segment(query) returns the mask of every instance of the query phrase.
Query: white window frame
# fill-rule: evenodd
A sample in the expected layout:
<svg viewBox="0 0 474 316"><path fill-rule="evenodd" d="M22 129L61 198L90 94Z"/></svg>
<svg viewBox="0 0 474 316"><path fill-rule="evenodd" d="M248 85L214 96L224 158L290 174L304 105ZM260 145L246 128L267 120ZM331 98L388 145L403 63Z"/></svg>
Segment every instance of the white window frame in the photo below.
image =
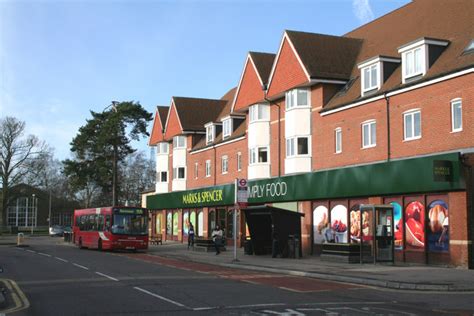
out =
<svg viewBox="0 0 474 316"><path fill-rule="evenodd" d="M311 143L310 136L294 136L296 137L287 138L286 141L286 156L287 158L296 157L306 157L310 156L311 150ZM305 154L299 154L298 151L298 139L307 139L307 146L308 152Z"/></svg>
<svg viewBox="0 0 474 316"><path fill-rule="evenodd" d="M258 146L249 149L249 165L268 164L270 159L270 151L269 146ZM259 153L262 151L266 151L267 153L267 161L265 162L259 162Z"/></svg>
<svg viewBox="0 0 474 316"><path fill-rule="evenodd" d="M221 170L222 174L227 174L228 172L228 156L222 156L221 161Z"/></svg>
<svg viewBox="0 0 474 316"><path fill-rule="evenodd" d="M186 167L180 166L178 167L174 167L173 170L173 180L185 180L186 178ZM179 177L179 170L182 169L183 169L184 172L183 177Z"/></svg>
<svg viewBox="0 0 474 316"><path fill-rule="evenodd" d="M361 122L362 142L362 149L371 148L376 147L376 136L377 132L376 125L376 120L369 120L362 123ZM367 145L365 145L365 141L364 130L365 126L368 126L368 140ZM372 139L372 131L371 133L372 125L374 129L375 127L375 139Z"/></svg>
<svg viewBox="0 0 474 316"><path fill-rule="evenodd" d="M451 99L450 105L451 103L451 120L452 132L461 132L463 129L462 116L463 118L462 111L462 100L461 98L457 98L452 100ZM460 127L455 128L455 114L454 107L456 106L459 105L460 109L460 115L461 115L459 119L460 123Z"/></svg>
<svg viewBox="0 0 474 316"><path fill-rule="evenodd" d="M412 109L403 113L403 123L404 137L404 141L409 141L419 139L422 137L422 125L421 110L419 109ZM419 113L420 121L419 119L420 124L419 129L419 135L415 135L415 115ZM407 126L408 128L407 120L410 116L412 124L411 127L411 136L407 136Z"/></svg>
<svg viewBox="0 0 474 316"><path fill-rule="evenodd" d="M264 121L269 121L270 119L270 108L268 104L262 104L256 104L249 107L249 123Z"/></svg>
<svg viewBox="0 0 474 316"><path fill-rule="evenodd" d="M237 171L241 171L242 169L242 156L241 152L238 152L237 155Z"/></svg>
<svg viewBox="0 0 474 316"><path fill-rule="evenodd" d="M206 143L209 144L213 142L215 137L215 128L214 124L209 124L205 126L206 130Z"/></svg>
<svg viewBox="0 0 474 316"><path fill-rule="evenodd" d="M210 160L206 160L205 167L205 175L206 177L210 177L211 175L211 162Z"/></svg>
<svg viewBox="0 0 474 316"><path fill-rule="evenodd" d="M228 119L223 120L222 124L223 134L223 139L230 137L232 133L233 125L233 120L232 118L228 118Z"/></svg>
<svg viewBox="0 0 474 316"><path fill-rule="evenodd" d="M181 149L186 148L186 137L184 136L176 136L174 137L173 138L173 149Z"/></svg>
<svg viewBox="0 0 474 316"><path fill-rule="evenodd" d="M166 142L161 142L156 145L157 154L159 155L163 155L168 154L169 150L169 144Z"/></svg>
<svg viewBox="0 0 474 316"><path fill-rule="evenodd" d="M381 86L381 63L377 62L361 69L361 79L362 95L364 95L368 92L374 91L375 90L379 90ZM368 70L369 76L369 86L367 87L365 86L366 70ZM375 75L376 81L375 85L372 85L373 74L372 70L375 68Z"/></svg>
<svg viewBox="0 0 474 316"><path fill-rule="evenodd" d="M168 181L168 171L158 171L157 174L158 172L158 177L157 182L162 183L167 183ZM163 173L166 174L166 181L163 181Z"/></svg>
<svg viewBox="0 0 474 316"><path fill-rule="evenodd" d="M342 153L342 128L339 127L335 129L335 153L337 154Z"/></svg>
<svg viewBox="0 0 474 316"><path fill-rule="evenodd" d="M198 179L198 172L199 166L198 162L195 162L194 171L195 180L196 179Z"/></svg>
<svg viewBox="0 0 474 316"><path fill-rule="evenodd" d="M294 89L290 90L285 93L285 107L286 111L288 111L297 108L306 108L311 107L311 90L308 88L297 88L299 89ZM298 92L300 91L305 91L306 93L306 104L298 104Z"/></svg>

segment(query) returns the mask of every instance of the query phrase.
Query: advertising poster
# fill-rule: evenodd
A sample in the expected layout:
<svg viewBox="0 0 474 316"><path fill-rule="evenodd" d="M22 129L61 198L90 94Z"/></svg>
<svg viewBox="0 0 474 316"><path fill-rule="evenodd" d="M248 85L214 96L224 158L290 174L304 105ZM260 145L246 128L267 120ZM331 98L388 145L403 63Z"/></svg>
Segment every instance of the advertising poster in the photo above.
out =
<svg viewBox="0 0 474 316"><path fill-rule="evenodd" d="M190 217L189 221L193 226L196 234L196 227L197 229L196 222L196 213L197 212L193 211L190 213Z"/></svg>
<svg viewBox="0 0 474 316"><path fill-rule="evenodd" d="M428 235L428 247L429 251L436 252L449 252L449 221L448 206L446 202L442 200L435 200L429 204L428 218L429 222Z"/></svg>
<svg viewBox="0 0 474 316"><path fill-rule="evenodd" d="M346 207L342 205L337 205L331 209L331 227L335 234L335 243L347 243L348 241L347 217L348 216Z"/></svg>
<svg viewBox="0 0 474 316"><path fill-rule="evenodd" d="M173 236L177 236L178 234L178 212L175 212L173 215Z"/></svg>
<svg viewBox="0 0 474 316"><path fill-rule="evenodd" d="M189 212L184 212L183 217L183 233L186 237L188 235L189 229Z"/></svg>
<svg viewBox="0 0 474 316"><path fill-rule="evenodd" d="M198 226L197 233L198 231L198 236L203 237L204 235L204 228L203 213L202 211L198 213Z"/></svg>
<svg viewBox="0 0 474 316"><path fill-rule="evenodd" d="M406 240L406 249L420 250L420 251L424 250L425 244L425 234L424 230L425 220L425 209L423 203L417 201L413 201L406 206L405 211L405 218Z"/></svg>
<svg viewBox="0 0 474 316"><path fill-rule="evenodd" d="M402 215L402 208L400 204L396 202L392 202L390 203L393 207L394 223L394 240L395 238L394 245L396 250L402 250L403 248L403 228L404 230Z"/></svg>
<svg viewBox="0 0 474 316"><path fill-rule="evenodd" d="M360 225L361 221L360 215L361 213L359 204L357 204L352 207L351 206L350 217L350 239L351 243L360 243L361 229Z"/></svg>
<svg viewBox="0 0 474 316"><path fill-rule="evenodd" d="M166 233L169 235L172 235L172 213L170 212L168 212L167 215L166 229Z"/></svg>
<svg viewBox="0 0 474 316"><path fill-rule="evenodd" d="M329 221L328 214L328 209L324 206L319 206L314 209L313 214L313 228L314 244L320 244L324 243L325 239L324 237L323 230L326 226L328 226Z"/></svg>
<svg viewBox="0 0 474 316"><path fill-rule="evenodd" d="M161 222L162 214L157 214L156 217L156 226L155 228L156 234L161 234Z"/></svg>

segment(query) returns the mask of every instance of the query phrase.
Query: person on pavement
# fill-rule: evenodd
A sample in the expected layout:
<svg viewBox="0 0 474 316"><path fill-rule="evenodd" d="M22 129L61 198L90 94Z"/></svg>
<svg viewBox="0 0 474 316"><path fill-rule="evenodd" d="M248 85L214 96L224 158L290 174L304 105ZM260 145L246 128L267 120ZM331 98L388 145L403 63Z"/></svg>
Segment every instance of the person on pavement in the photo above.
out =
<svg viewBox="0 0 474 316"><path fill-rule="evenodd" d="M190 247L190 246L194 248L194 238L195 234L193 224L191 223L189 224L188 237L188 251Z"/></svg>
<svg viewBox="0 0 474 316"><path fill-rule="evenodd" d="M221 246L223 238L223 232L219 226L217 225L214 229L212 233L212 237L214 244L216 252L216 256L220 254L220 250L219 247Z"/></svg>

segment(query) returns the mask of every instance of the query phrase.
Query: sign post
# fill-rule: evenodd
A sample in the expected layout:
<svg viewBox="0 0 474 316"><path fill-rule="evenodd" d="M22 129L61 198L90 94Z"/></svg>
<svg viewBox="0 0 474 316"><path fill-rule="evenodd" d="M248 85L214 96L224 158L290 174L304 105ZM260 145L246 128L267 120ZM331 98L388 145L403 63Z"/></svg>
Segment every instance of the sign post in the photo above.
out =
<svg viewBox="0 0 474 316"><path fill-rule="evenodd" d="M237 221L237 212L242 209L247 207L248 203L248 191L247 180L242 178L243 179L235 179L235 206L233 220L233 226L234 230L233 234L234 238L234 255L233 262L238 262L237 255L237 240L238 236Z"/></svg>

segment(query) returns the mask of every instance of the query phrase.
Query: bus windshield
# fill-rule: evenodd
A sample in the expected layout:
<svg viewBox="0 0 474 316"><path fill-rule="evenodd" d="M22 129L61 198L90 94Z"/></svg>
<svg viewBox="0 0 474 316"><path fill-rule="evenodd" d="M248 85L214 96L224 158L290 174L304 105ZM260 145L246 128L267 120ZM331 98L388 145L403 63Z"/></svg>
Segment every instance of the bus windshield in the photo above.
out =
<svg viewBox="0 0 474 316"><path fill-rule="evenodd" d="M143 235L147 234L147 218L145 215L133 214L114 214L113 217L112 233L115 234L138 235Z"/></svg>

